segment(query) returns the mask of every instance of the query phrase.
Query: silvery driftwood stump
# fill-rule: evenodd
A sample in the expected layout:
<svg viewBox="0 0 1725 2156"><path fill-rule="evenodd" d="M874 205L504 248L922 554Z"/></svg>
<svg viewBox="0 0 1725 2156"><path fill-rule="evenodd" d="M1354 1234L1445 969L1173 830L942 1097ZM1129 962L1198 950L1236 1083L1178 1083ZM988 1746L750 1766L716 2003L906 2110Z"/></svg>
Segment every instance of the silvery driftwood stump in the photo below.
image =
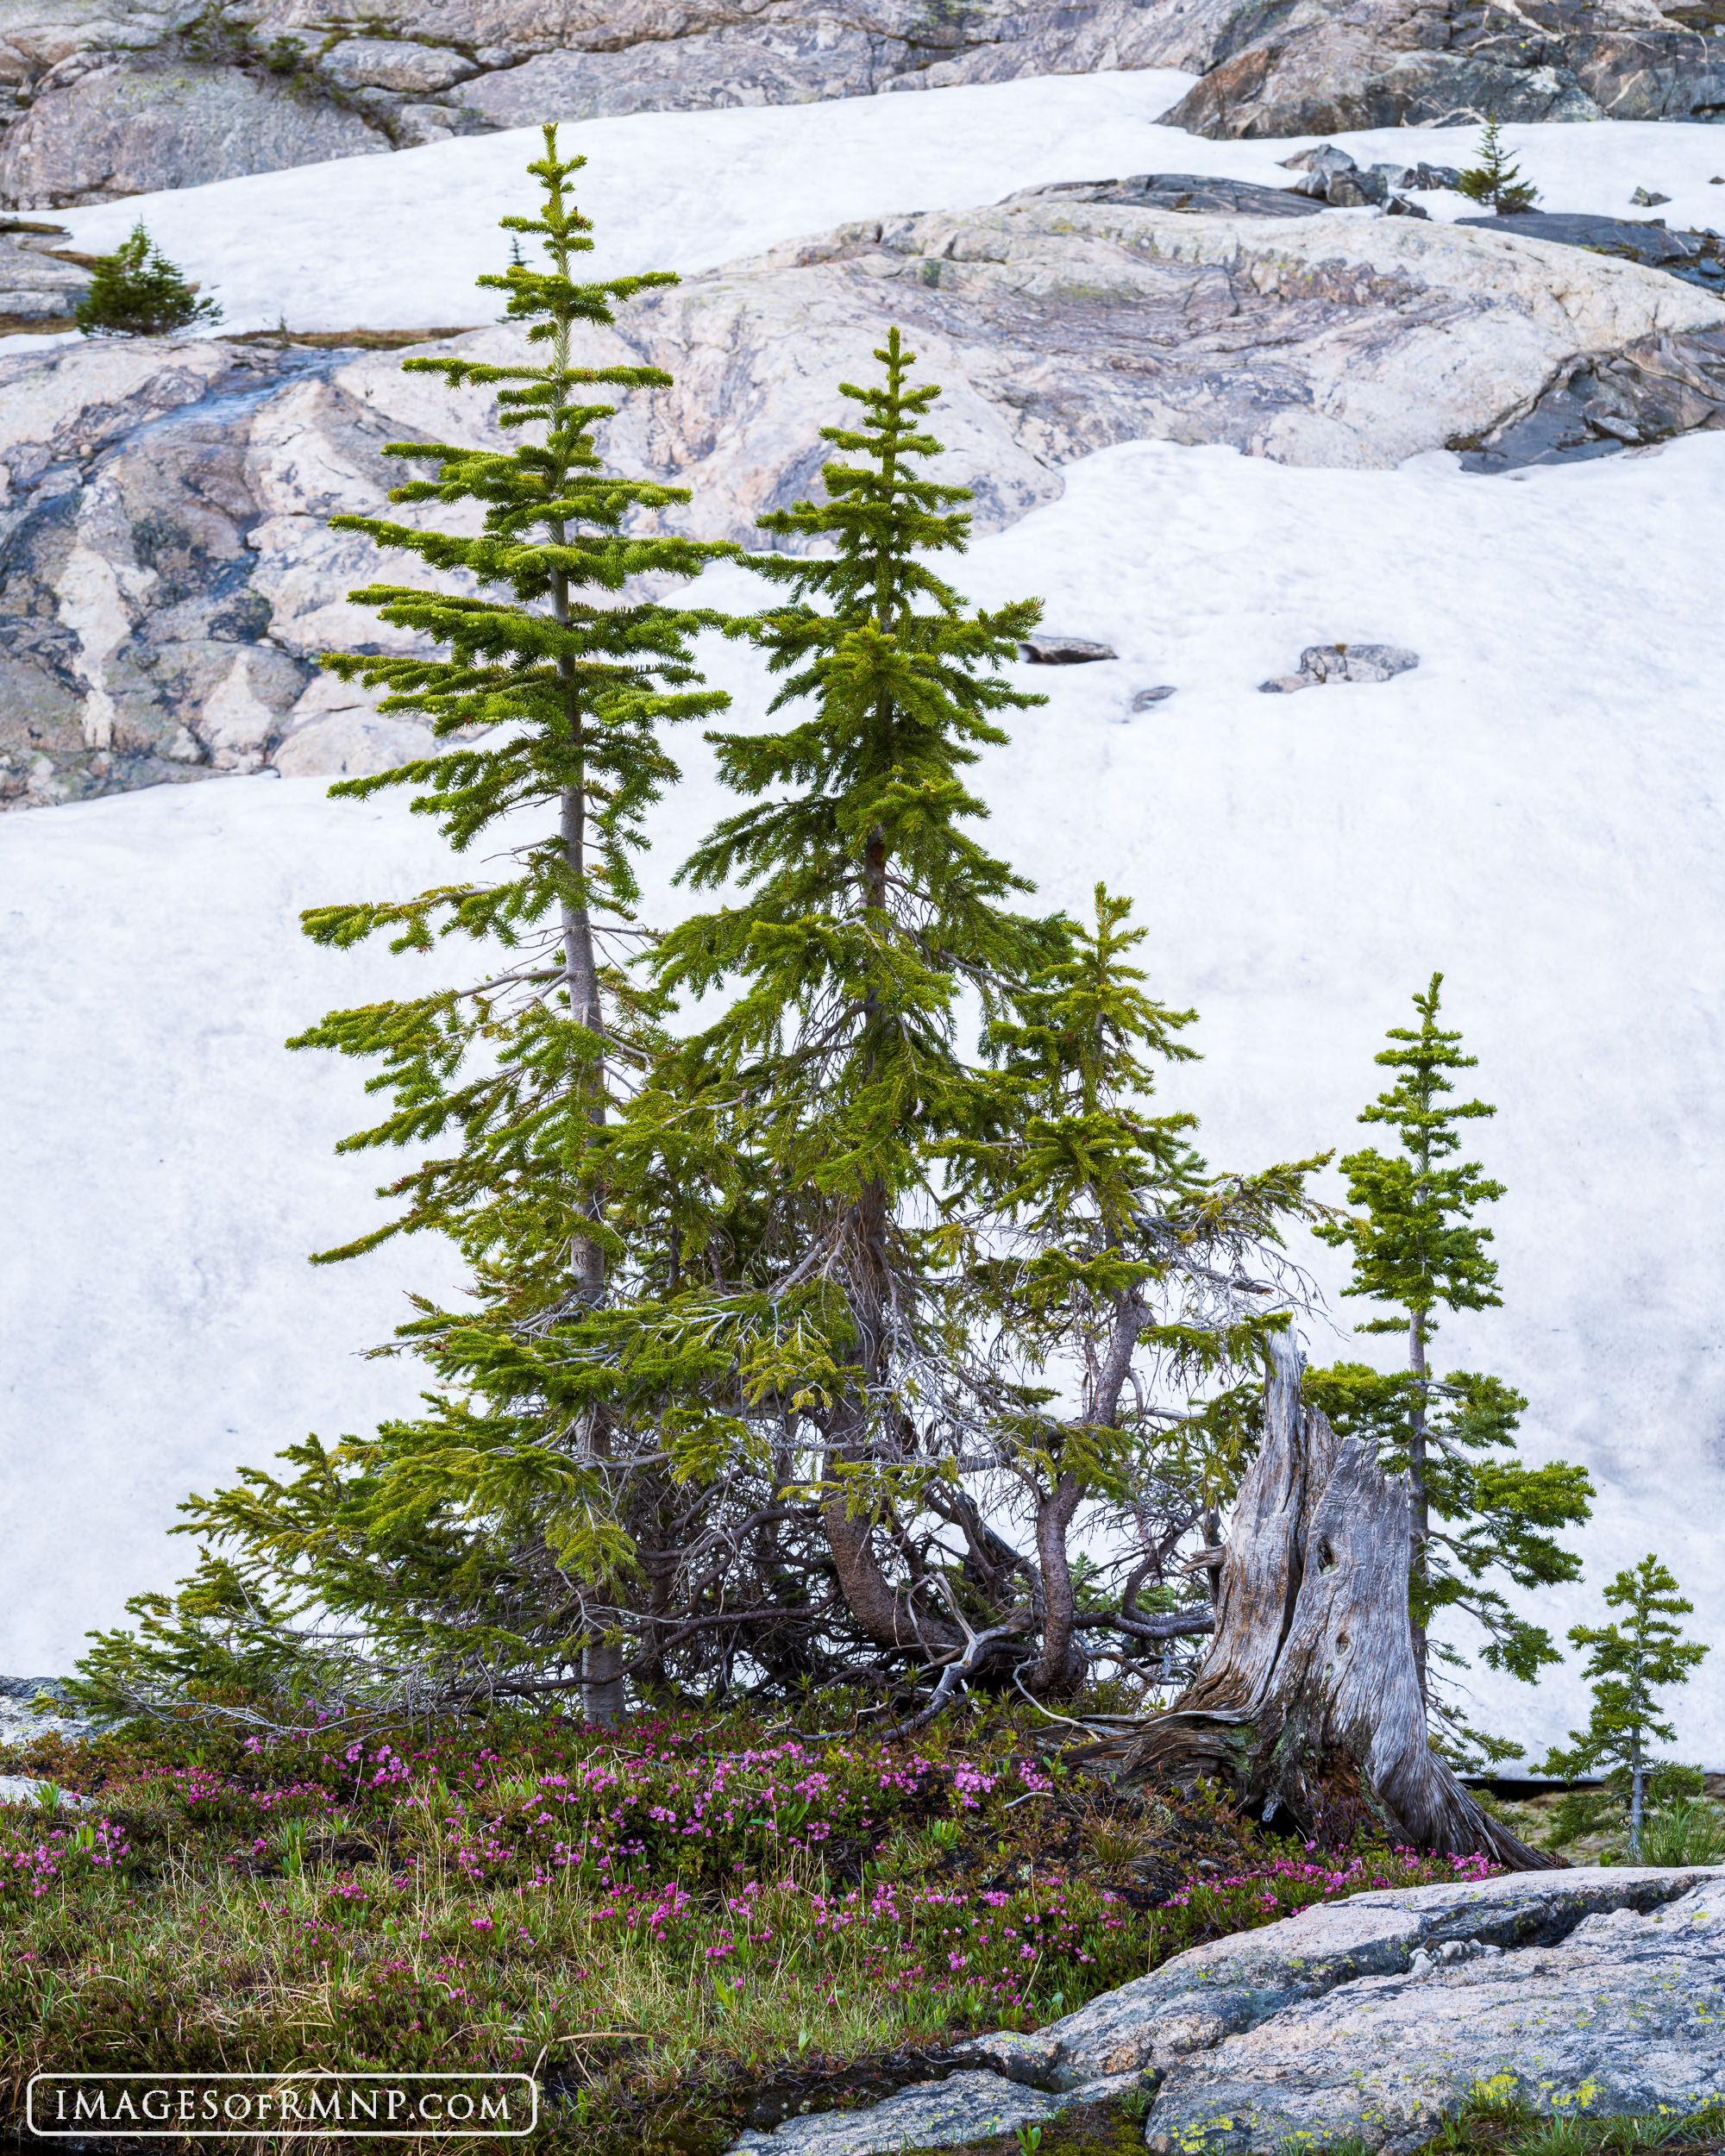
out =
<svg viewBox="0 0 1725 2156"><path fill-rule="evenodd" d="M1357 1438L1339 1439L1322 1415L1300 1398L1303 1357L1292 1341L1277 1340L1266 1393L1265 1442L1240 1491L1217 1595L1214 1645L1196 1680L1169 1708L1128 1737L1089 1748L1077 1757L1121 1761L1123 1781L1193 1786L1201 1776L1214 1779L1270 1823L1279 1818L1312 1839L1344 1841L1355 1824L1372 1826L1393 1844L1460 1854L1478 1852L1515 1871L1552 1868L1558 1860L1532 1849L1485 1813L1429 1745L1408 1627L1410 1511L1406 1478L1386 1476Z"/></svg>

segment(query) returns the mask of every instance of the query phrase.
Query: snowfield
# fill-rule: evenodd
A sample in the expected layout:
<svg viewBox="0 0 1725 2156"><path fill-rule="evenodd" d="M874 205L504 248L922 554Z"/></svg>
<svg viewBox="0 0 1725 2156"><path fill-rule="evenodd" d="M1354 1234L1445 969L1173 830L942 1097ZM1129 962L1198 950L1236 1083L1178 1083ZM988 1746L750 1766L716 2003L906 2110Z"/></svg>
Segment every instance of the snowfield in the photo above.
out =
<svg viewBox="0 0 1725 2156"><path fill-rule="evenodd" d="M1113 644L1116 662L1023 673L1051 699L982 770L995 844L1038 879L1045 900L1085 910L1097 878L1137 899L1157 992L1200 1010L1202 1062L1176 1074L1166 1098L1199 1111L1210 1158L1240 1167L1366 1140L1352 1119L1384 1081L1371 1059L1434 968L1498 1113L1475 1148L1509 1194L1494 1213L1506 1307L1445 1328L1439 1366L1493 1369L1529 1394L1526 1453L1584 1460L1602 1485L1584 1588L1542 1599L1552 1630L1596 1616L1609 1572L1653 1549L1676 1570L1716 1652L1675 1704L1682 1756L1725 1766L1725 1380L1714 1246L1725 1203L1718 628L1725 436L1485 480L1437 454L1388 473L1291 469L1213 448L1133 444L1066 467L1064 497L978 545L956 579L978 601L1039 593L1049 629ZM412 1401L412 1366L360 1359L405 1313L404 1290L452 1287L453 1261L435 1246L391 1245L352 1266L313 1269L304 1254L369 1225L387 1163L336 1159L332 1143L367 1118L359 1069L280 1045L326 1007L405 989L423 962L319 952L297 935L298 909L333 898L406 893L449 869L436 836L398 804L329 803L319 782L243 777L0 818L0 907L7 991L0 1078L9 1110L3 1539L11 1590L0 1608L0 1670L60 1670L132 1592L170 1583L192 1552L164 1539L176 1502L315 1428L329 1438ZM1151 126L1187 78L1122 74L749 112L650 116L585 125L605 270L705 265L853 215L985 200L1038 180L1158 168L1271 177L1295 143L1214 144ZM484 138L66 215L82 248L110 245L136 216L244 322L426 324L485 320L467 280L499 259L492 221L522 201L523 136ZM1605 124L1505 130L1551 207L1621 210L1637 183L1672 194L1673 224L1725 211L1725 132ZM1422 663L1389 684L1260 696L1310 642L1408 645ZM1573 1670L1531 1688L1481 1679L1486 1723L1540 1749L1584 1715ZM670 917L669 874L720 806L698 742L685 739L688 775L662 823L649 912ZM1357 1352L1336 1258L1314 1243L1299 1254L1333 1296L1306 1332L1315 1360ZM1343 137L1355 155L1462 161L1469 136ZM745 724L765 701L749 655L714 643L710 665ZM747 603L749 579L727 568L702 585L714 605ZM1165 682L1176 696L1133 715L1132 693Z"/></svg>
<svg viewBox="0 0 1725 2156"><path fill-rule="evenodd" d="M1048 78L806 105L640 115L570 124L560 142L589 160L577 197L595 226L592 273L604 277L668 267L689 274L861 216L971 208L1037 184L1154 171L1203 172L1291 185L1282 162L1319 138L1218 142L1155 124L1197 78L1171 70ZM536 128L308 166L56 214L85 252L115 248L141 216L164 251L222 304L229 330L479 326L501 311L499 295L474 291L474 279L507 262L496 220L535 204L524 167L543 147ZM1672 197L1658 212L1673 226L1725 225L1725 187L1709 184L1725 171L1725 140L1717 128L1690 123L1604 122L1589 125L1505 125L1502 137L1550 210L1631 215L1637 185ZM1388 129L1333 136L1358 162L1471 162L1474 131ZM1418 198L1436 218L1480 214L1462 196L1432 192Z"/></svg>

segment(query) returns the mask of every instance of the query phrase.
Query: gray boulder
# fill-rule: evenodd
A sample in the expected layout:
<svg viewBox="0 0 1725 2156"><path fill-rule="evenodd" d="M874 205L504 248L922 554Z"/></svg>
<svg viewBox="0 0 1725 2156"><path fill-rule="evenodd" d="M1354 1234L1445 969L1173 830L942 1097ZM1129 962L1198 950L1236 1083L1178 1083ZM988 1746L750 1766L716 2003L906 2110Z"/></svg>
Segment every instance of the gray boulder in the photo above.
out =
<svg viewBox="0 0 1725 2156"><path fill-rule="evenodd" d="M961 2046L957 2055L975 2070L900 2096L869 2112L800 2118L735 2145L758 2156L883 2156L900 2148L982 2140L1011 2128L1010 2087L1017 2084L1031 2124L1057 2109L1153 2087L1145 2139L1155 2156L1217 2150L1240 2156L1356 2138L1371 2148L1413 2149L1485 2078L1552 2116L1583 2104L1594 2115L1696 2107L1725 2092L1725 1867L1679 1870L1578 1870L1362 1894L1193 1950L1032 2034L1001 2031Z"/></svg>
<svg viewBox="0 0 1725 2156"><path fill-rule="evenodd" d="M90 1733L96 1726L66 1701L63 1680L40 1677L0 1678L0 1750L20 1746L38 1736L55 1733L74 1739Z"/></svg>
<svg viewBox="0 0 1725 2156"><path fill-rule="evenodd" d="M1477 1883L1367 1892L1303 1911L1294 1918L1193 1949L1029 2037L1004 2033L961 2046L959 2055L1024 2081L1042 2081L1067 2090L1148 2069L1162 2070L1364 1979L1407 1977L1417 1955L1463 1941L1515 1951L1555 1947L1588 1918L1617 1911L1654 1912L1705 1883L1717 1893L1725 1868L1686 1870L1586 1870L1507 1875Z"/></svg>
<svg viewBox="0 0 1725 2156"><path fill-rule="evenodd" d="M1107 644L1079 638L1039 632L1027 638L1021 648L1024 657L1032 663L1066 666L1116 660L1119 655Z"/></svg>
<svg viewBox="0 0 1725 2156"><path fill-rule="evenodd" d="M1709 1876L1650 1875L1688 1888L1649 1904L1633 1891L1591 1908L1578 1921L1499 1953L1411 1954L1404 1970L1360 1977L1319 1999L1298 2002L1204 2052L1173 2061L1150 2115L1146 2140L1155 2156L1172 2156L1195 2147L1242 2153L1356 2137L1371 2147L1414 2148L1462 2104L1477 2082L1487 2082L1552 2115L1584 2110L1590 2116L1692 2110L1725 2096L1725 1871ZM1482 1932L1442 1944L1478 1948L1494 1944Z"/></svg>
<svg viewBox="0 0 1725 2156"><path fill-rule="evenodd" d="M53 1783L34 1777L0 1775L0 1806L28 1805L38 1809L94 1808L95 1800L58 1788Z"/></svg>
<svg viewBox="0 0 1725 2156"><path fill-rule="evenodd" d="M1418 654L1406 649L1369 643L1309 647L1302 653L1298 670L1291 675L1276 677L1259 685L1265 693L1289 693L1329 683L1381 683L1419 666Z"/></svg>
<svg viewBox="0 0 1725 2156"><path fill-rule="evenodd" d="M991 2071L968 2070L940 2081L912 2087L865 2111L819 2114L791 2119L770 2132L748 2131L733 2145L732 2156L897 2156L900 2150L963 2146L1013 2133L1020 2126L1036 2127L1069 2107L1061 2097L1017 2086Z"/></svg>

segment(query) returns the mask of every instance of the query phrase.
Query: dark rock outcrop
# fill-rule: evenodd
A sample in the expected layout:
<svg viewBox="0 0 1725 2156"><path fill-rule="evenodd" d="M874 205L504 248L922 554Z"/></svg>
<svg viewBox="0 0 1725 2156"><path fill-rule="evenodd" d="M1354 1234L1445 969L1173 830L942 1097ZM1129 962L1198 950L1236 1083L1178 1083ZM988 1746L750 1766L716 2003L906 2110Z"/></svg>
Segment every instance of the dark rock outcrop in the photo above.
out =
<svg viewBox="0 0 1725 2156"><path fill-rule="evenodd" d="M1673 341L1657 337L1638 341L1618 354L1578 355L1565 363L1529 407L1477 436L1457 440L1465 469L1487 475L1536 464L1574 462L1662 441L1675 434L1725 424L1725 331L1715 330Z"/></svg>
<svg viewBox="0 0 1725 2156"><path fill-rule="evenodd" d="M1659 220L1636 221L1579 213L1549 213L1534 210L1506 216L1463 218L1458 222L1494 229L1510 229L1532 238L1587 248L1592 252L1634 261L1680 278L1716 295L1725 294L1725 239L1712 230L1668 231Z"/></svg>
<svg viewBox="0 0 1725 2156"><path fill-rule="evenodd" d="M1295 189L1186 173L1148 173L1117 179L1050 184L1018 191L1004 199L1008 204L1036 202L1117 204L1197 215L1215 214L1283 217L1314 216L1326 205L1325 200Z"/></svg>
<svg viewBox="0 0 1725 2156"><path fill-rule="evenodd" d="M0 335L21 331L41 333L66 329L91 279L87 258L65 249L70 235L60 227L36 222L0 221Z"/></svg>
<svg viewBox="0 0 1725 2156"><path fill-rule="evenodd" d="M1532 0L1512 9L1471 0L1294 0L1292 6L1241 7L1217 36L1214 66L1167 116L1168 122L1210 137L1257 138L1399 126L1476 127L1493 114L1503 121L1537 122L1596 119L1725 119L1725 42L1642 0Z"/></svg>

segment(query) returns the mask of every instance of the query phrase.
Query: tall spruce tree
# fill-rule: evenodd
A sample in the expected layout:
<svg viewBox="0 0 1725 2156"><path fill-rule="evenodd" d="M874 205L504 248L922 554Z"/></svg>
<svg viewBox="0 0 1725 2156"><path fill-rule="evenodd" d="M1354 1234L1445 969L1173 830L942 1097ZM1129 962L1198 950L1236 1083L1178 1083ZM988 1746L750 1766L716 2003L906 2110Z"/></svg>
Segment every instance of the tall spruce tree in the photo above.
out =
<svg viewBox="0 0 1725 2156"><path fill-rule="evenodd" d="M825 504L803 503L761 520L768 532L822 551L760 556L752 566L788 592L753 631L774 674L786 677L770 709L800 708L785 730L715 736L721 779L751 805L721 822L682 872L697 888L738 886L736 902L691 918L666 935L653 961L662 989L699 997L724 989L731 1000L679 1058L665 1122L687 1128L691 1099L706 1102L704 1146L730 1150L765 1199L759 1245L773 1262L753 1295L731 1304L750 1412L797 1421L818 1433L821 1516L845 1602L876 1646L913 1654L952 1649L959 1637L925 1593L888 1575L874 1532L947 1470L957 1413L949 1376L957 1341L929 1277L934 1146L975 1119L983 1077L959 1050L956 1032L967 990L992 1014L1066 946L1063 923L1029 918L1009 903L1031 887L963 828L986 813L963 776L984 746L1006 742L994 715L1041 703L994 673L1039 617L1034 600L973 611L925 559L969 542L968 492L921 474L942 446L925 428L938 388L909 384L913 359L894 327L877 355L884 379L840 391L859 408L858 424L821 430L844 458L825 467ZM692 1297L687 1324L699 1330L712 1319L704 1292Z"/></svg>
<svg viewBox="0 0 1725 2156"><path fill-rule="evenodd" d="M392 443L385 454L436 469L397 488L395 502L480 505L482 529L473 536L373 516L334 520L440 573L435 585L373 584L352 596L442 654L332 655L331 670L388 692L380 708L428 718L442 753L329 789L352 799L405 787L460 854L491 836L509 867L497 879L443 885L409 899L325 904L303 917L313 941L339 950L386 934L396 950L428 951L451 937L486 947L481 977L468 985L333 1012L292 1041L373 1062L367 1089L389 1096L388 1112L338 1149L421 1153L380 1195L405 1201L389 1219L314 1262L347 1259L404 1232L439 1231L473 1267L475 1307L455 1314L426 1306L401 1332L441 1381L424 1415L329 1451L315 1438L289 1450L286 1478L248 1470L237 1489L191 1502L189 1529L239 1553L209 1558L181 1615L279 1633L284 1579L325 1613L360 1617L424 1696L436 1664L459 1689L581 1653L591 1709L607 1717L621 1706L617 1646L593 1621L592 1589L635 1558L609 1462L618 1438L608 1370L564 1343L663 1249L663 1192L620 1183L611 1125L657 1051L659 1000L627 972L639 936L634 863L648 813L676 774L663 730L724 708L725 696L699 686L688 642L701 617L640 595L639 577L691 577L735 546L630 534L631 513L688 500L688 492L607 473L593 433L617 409L603 394L668 386L657 368L581 366L574 348L580 325L611 326L618 305L676 279L667 272L581 283L573 265L593 243L568 187L585 160L562 158L546 128L537 215L501 221L542 255L484 278L543 356L506 366L455 354L407 359L405 368L495 395L500 426L535 436L508 449ZM144 1614L189 1668L178 1620L153 1603ZM211 1674L240 1665L233 1641L212 1645ZM128 1651L116 1639L106 1666L117 1676Z"/></svg>
<svg viewBox="0 0 1725 2156"><path fill-rule="evenodd" d="M1571 1733L1569 1749L1553 1747L1540 1768L1540 1774L1571 1782L1607 1766L1609 1785L1628 1798L1630 1861L1640 1862L1645 1792L1651 1775L1667 1764L1653 1758L1652 1744L1675 1742L1675 1730L1663 1720L1656 1690L1686 1681L1709 1652L1708 1646L1683 1639L1676 1619L1694 1610L1669 1570L1650 1552L1635 1568L1621 1570L1603 1592L1607 1604L1625 1613L1624 1621L1573 1627L1567 1635L1573 1645L1592 1650L1583 1675L1593 1685L1594 1702L1587 1729Z"/></svg>
<svg viewBox="0 0 1725 2156"><path fill-rule="evenodd" d="M1318 1225L1320 1237L1353 1257L1347 1295L1389 1305L1394 1312L1361 1324L1359 1332L1407 1337L1408 1370L1390 1376L1355 1363L1308 1373L1307 1390L1339 1432L1368 1438L1386 1470L1409 1474L1412 1504L1410 1614L1421 1690L1458 1747L1476 1747L1491 1758L1520 1757L1521 1747L1470 1728L1457 1711L1433 1697L1428 1627L1437 1610L1458 1608L1486 1632L1484 1660L1527 1682L1560 1657L1546 1630L1517 1614L1486 1576L1496 1571L1523 1589L1578 1578L1581 1562L1554 1539L1554 1531L1586 1520L1594 1491L1584 1470L1558 1461L1534 1470L1506 1459L1526 1399L1493 1376L1458 1370L1436 1378L1428 1360L1439 1310L1476 1311L1501 1306L1490 1232L1473 1217L1504 1191L1476 1162L1458 1161L1459 1124L1496 1114L1482 1100L1453 1102L1450 1073L1477 1065L1440 1021L1442 974L1413 998L1419 1026L1391 1029L1376 1062L1399 1075L1358 1120L1391 1126L1402 1148L1396 1155L1366 1148L1342 1157L1352 1214ZM1466 1666L1452 1648L1439 1645L1437 1657L1453 1668Z"/></svg>

